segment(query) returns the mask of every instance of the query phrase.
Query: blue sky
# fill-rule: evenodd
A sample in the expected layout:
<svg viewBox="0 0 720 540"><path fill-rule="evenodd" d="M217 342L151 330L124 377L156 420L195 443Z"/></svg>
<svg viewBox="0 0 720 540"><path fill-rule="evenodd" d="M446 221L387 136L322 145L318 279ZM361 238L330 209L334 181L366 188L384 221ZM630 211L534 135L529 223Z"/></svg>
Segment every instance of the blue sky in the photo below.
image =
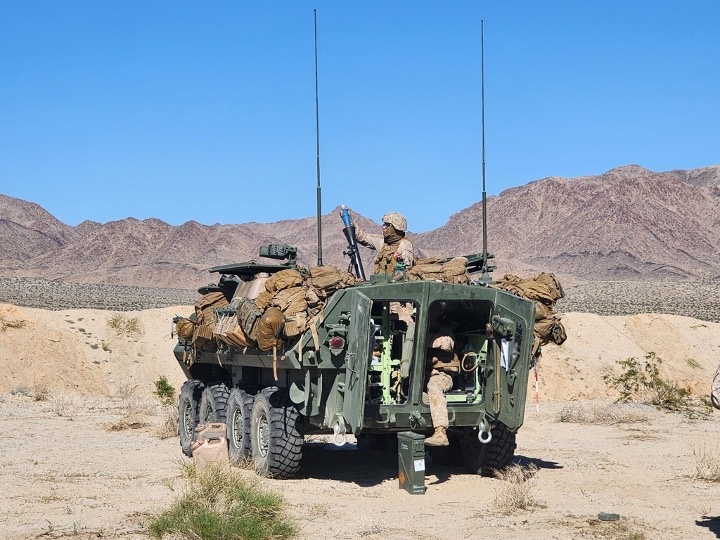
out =
<svg viewBox="0 0 720 540"><path fill-rule="evenodd" d="M317 9L318 35L320 155L323 214L342 203L376 221L388 210L405 212L412 232L423 232L444 225L451 215L482 199L480 24L485 28L485 116L487 192L489 196L543 177L597 175L620 165L637 164L658 172L720 164L720 3L716 1L354 1L78 1L0 0L0 193L37 203L65 223L156 217L176 226L191 219L205 224L267 222L316 215L315 75L313 9Z"/></svg>

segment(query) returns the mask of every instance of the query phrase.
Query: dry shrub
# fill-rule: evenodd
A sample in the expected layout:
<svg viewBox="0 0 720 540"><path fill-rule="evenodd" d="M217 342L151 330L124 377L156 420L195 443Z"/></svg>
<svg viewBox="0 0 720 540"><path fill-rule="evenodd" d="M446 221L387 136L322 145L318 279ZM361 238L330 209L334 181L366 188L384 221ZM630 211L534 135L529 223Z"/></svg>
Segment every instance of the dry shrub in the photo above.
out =
<svg viewBox="0 0 720 540"><path fill-rule="evenodd" d="M255 464L251 455L249 456L242 456L237 460L231 460L232 465L244 470L253 471L255 470Z"/></svg>
<svg viewBox="0 0 720 540"><path fill-rule="evenodd" d="M50 390L47 394L47 402L49 403L51 410L59 416L64 417L68 417L72 416L75 405L74 399L69 395L60 391Z"/></svg>
<svg viewBox="0 0 720 540"><path fill-rule="evenodd" d="M375 517L362 518L357 531L357 535L361 537L368 536L387 537L392 532L397 529L380 520Z"/></svg>
<svg viewBox="0 0 720 540"><path fill-rule="evenodd" d="M611 540L646 540L645 534L641 531L636 530L634 525L621 518L619 521L602 521L598 519L589 520L590 532L591 538Z"/></svg>
<svg viewBox="0 0 720 540"><path fill-rule="evenodd" d="M704 441L696 445L693 445L693 453L696 463L696 472L693 478L715 482L720 482L720 448L714 443L708 443Z"/></svg>
<svg viewBox="0 0 720 540"><path fill-rule="evenodd" d="M137 394L138 386L128 383L121 383L118 388L112 397L118 398L122 400L136 400Z"/></svg>
<svg viewBox="0 0 720 540"><path fill-rule="evenodd" d="M117 313L111 316L108 320L108 326L115 331L117 335L121 336L136 337L142 336L144 332L142 324L137 317L129 317L123 314Z"/></svg>
<svg viewBox="0 0 720 540"><path fill-rule="evenodd" d="M540 507L544 506L538 501L537 501L532 493L532 489L534 486L534 477L538 470L537 466L533 464L525 467L518 464L514 464L500 471L496 471L495 475L502 483L500 487L496 490L496 496L493 504L492 509L500 514L509 515L521 510L529 510L535 507Z"/></svg>
<svg viewBox="0 0 720 540"><path fill-rule="evenodd" d="M161 423L157 428L155 434L161 439L171 438L177 436L179 432L179 427L178 412L177 408L167 406L163 408L164 415Z"/></svg>
<svg viewBox="0 0 720 540"><path fill-rule="evenodd" d="M116 420L113 421L106 424L105 427L108 431L123 431L135 429L141 429L148 426L147 420L144 414L140 411L131 408L126 413Z"/></svg>
<svg viewBox="0 0 720 540"><path fill-rule="evenodd" d="M573 403L564 407L561 411L559 420L562 422L584 424L610 424L633 423L646 421L648 417L642 407L634 404L624 404L620 403L604 404L595 404Z"/></svg>
<svg viewBox="0 0 720 540"><path fill-rule="evenodd" d="M104 425L108 431L122 431L136 429L142 429L151 426L150 417L157 414L157 408L153 401L134 398L113 399L111 402L113 410L119 411L118 418Z"/></svg>
<svg viewBox="0 0 720 540"><path fill-rule="evenodd" d="M8 329L20 329L24 327L26 323L26 321L19 319L6 319L4 316L0 315L0 332L4 332Z"/></svg>
<svg viewBox="0 0 720 540"><path fill-rule="evenodd" d="M33 385L31 393L34 401L47 401L49 396L49 390L47 386L43 383L37 383Z"/></svg>

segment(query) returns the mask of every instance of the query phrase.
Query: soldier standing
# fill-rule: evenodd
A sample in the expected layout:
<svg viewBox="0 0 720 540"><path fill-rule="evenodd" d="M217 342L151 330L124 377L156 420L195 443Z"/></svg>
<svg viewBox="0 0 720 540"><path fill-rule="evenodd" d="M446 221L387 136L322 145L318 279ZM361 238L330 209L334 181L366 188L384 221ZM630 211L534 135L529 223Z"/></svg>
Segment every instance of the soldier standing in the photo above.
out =
<svg viewBox="0 0 720 540"><path fill-rule="evenodd" d="M378 252L374 260L374 273L392 275L399 266L403 270L407 270L413 266L415 259L413 243L405 237L407 228L407 221L403 214L396 212L389 212L382 217L382 234L370 234L356 227L357 242ZM414 322L412 318L413 307L411 303L403 303L393 302L390 306L390 312L396 314L399 320L403 321L408 327L408 333L414 332Z"/></svg>
<svg viewBox="0 0 720 540"><path fill-rule="evenodd" d="M358 228L356 231L358 243L375 250L378 252L374 260L374 273L392 275L398 263L402 263L405 269L409 269L414 263L414 250L412 242L406 238L407 222L406 218L400 212L391 212L383 215L382 235L376 234L370 234Z"/></svg>

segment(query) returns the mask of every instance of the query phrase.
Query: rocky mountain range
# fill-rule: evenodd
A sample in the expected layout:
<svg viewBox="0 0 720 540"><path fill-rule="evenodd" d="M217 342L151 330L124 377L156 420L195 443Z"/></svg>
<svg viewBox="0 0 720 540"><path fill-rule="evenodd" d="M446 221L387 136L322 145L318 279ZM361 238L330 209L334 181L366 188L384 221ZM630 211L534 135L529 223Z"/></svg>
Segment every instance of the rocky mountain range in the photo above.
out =
<svg viewBox="0 0 720 540"><path fill-rule="evenodd" d="M573 178L549 177L507 190L487 200L489 251L494 254L497 273L514 272L525 274L548 270L576 282L586 280L720 280L720 166L657 173L633 164L613 169L602 175ZM132 218L104 223L86 221L74 227L64 224L35 203L0 195L0 277L35 277L67 282L192 289L218 278L206 272L210 267L257 258L260 245L281 242L297 246L301 265L310 267L317 263L316 217L270 223L207 226L193 221L175 227L157 219L139 220ZM423 256L463 255L482 252L482 205L481 201L451 216L445 226L425 233L409 235ZM323 263L346 268L350 260L342 255L347 245L336 208L322 217ZM379 232L379 224L353 212L356 224L366 230ZM362 249L366 268L371 268L372 252Z"/></svg>

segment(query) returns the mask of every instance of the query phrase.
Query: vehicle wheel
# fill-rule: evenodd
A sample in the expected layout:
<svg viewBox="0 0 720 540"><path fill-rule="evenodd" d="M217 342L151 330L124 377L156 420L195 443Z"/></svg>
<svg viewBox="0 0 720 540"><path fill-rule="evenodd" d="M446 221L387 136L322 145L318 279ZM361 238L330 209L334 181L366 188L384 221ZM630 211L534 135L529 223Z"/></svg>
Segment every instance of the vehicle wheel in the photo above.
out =
<svg viewBox="0 0 720 540"><path fill-rule="evenodd" d="M288 478L293 476L299 469L302 452L303 438L300 431L300 418L297 410L290 401L288 392L274 387L268 387L259 392L255 397L251 420L251 439L252 455L255 469L259 474L279 478Z"/></svg>
<svg viewBox="0 0 720 540"><path fill-rule="evenodd" d="M183 452L186 456L191 457L192 453L191 445L194 440L195 433L195 429L199 422L199 416L200 400L204 389L204 385L201 381L195 380L189 380L184 383L181 389L178 405L178 427L180 442Z"/></svg>
<svg viewBox="0 0 720 540"><path fill-rule="evenodd" d="M516 446L516 434L511 432L504 424L498 422L492 430L492 440L485 445L478 440L476 430L468 431L461 444L463 461L466 467L472 472L486 476L492 476L495 470L502 470L512 462Z"/></svg>
<svg viewBox="0 0 720 540"><path fill-rule="evenodd" d="M246 458L252 455L251 438L251 420L254 401L254 396L250 395L239 388L235 387L230 391L227 410L227 437L229 445L229 455L231 463L236 464L240 464Z"/></svg>
<svg viewBox="0 0 720 540"><path fill-rule="evenodd" d="M200 402L199 413L200 423L209 423L216 422L225 423L226 419L229 393L228 389L224 383L208 385L204 390Z"/></svg>

